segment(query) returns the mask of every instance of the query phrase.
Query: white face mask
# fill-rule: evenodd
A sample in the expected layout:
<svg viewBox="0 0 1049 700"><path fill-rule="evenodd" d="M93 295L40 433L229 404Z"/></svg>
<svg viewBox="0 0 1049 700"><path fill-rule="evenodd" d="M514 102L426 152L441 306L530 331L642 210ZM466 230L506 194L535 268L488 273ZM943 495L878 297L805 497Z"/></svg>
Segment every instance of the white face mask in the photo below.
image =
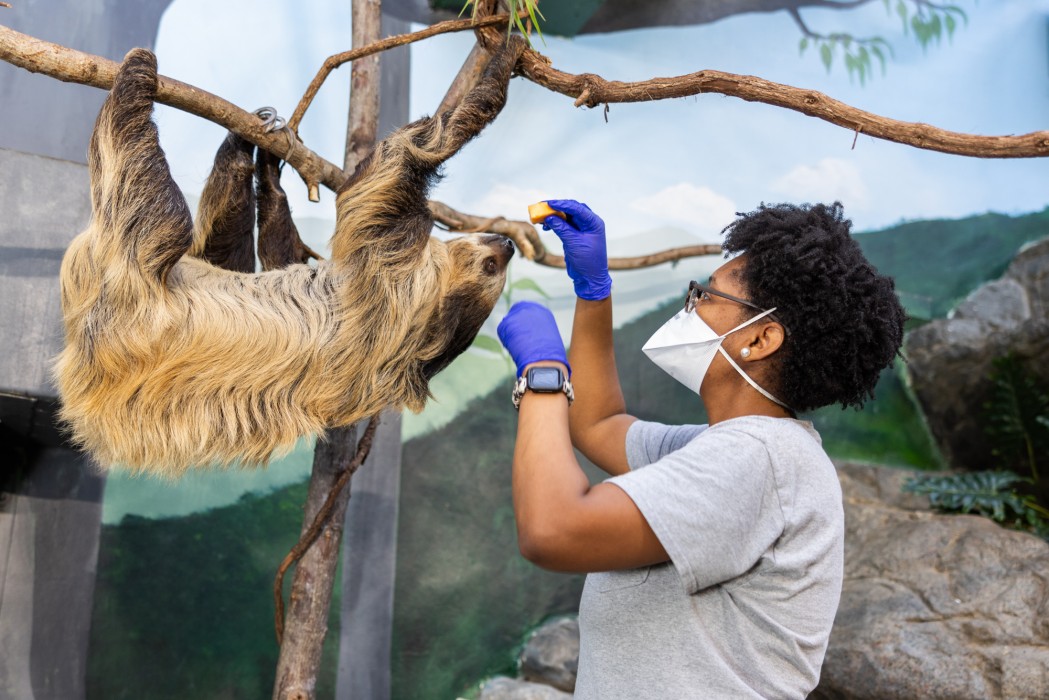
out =
<svg viewBox="0 0 1049 700"><path fill-rule="evenodd" d="M720 352L737 372L754 388L765 397L788 410L792 410L760 386L739 367L722 347L723 340L732 333L774 312L775 307L750 319L719 336L697 313L681 310L654 333L641 349L658 366L698 395L702 381L716 354Z"/></svg>

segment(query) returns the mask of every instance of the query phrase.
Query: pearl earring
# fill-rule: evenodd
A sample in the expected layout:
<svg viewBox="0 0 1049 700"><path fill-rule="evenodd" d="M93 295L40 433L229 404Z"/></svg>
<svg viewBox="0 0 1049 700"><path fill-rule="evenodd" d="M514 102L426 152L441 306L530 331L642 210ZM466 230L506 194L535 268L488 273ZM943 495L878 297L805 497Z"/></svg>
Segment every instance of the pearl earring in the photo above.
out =
<svg viewBox="0 0 1049 700"><path fill-rule="evenodd" d="M741 355L743 358L747 358L750 356L751 352L750 348L744 347L741 351Z"/></svg>

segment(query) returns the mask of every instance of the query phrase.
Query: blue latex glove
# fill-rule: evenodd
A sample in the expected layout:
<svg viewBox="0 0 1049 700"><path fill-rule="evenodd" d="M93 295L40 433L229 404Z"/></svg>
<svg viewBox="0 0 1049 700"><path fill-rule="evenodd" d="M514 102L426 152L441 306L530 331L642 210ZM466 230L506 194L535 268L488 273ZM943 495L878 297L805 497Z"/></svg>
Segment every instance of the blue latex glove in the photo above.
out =
<svg viewBox="0 0 1049 700"><path fill-rule="evenodd" d="M499 325L497 331L500 340L511 356L517 367L517 375L521 376L525 367L532 362L549 360L561 362L568 366L565 348L553 315L546 307L534 302L522 301L514 304Z"/></svg>
<svg viewBox="0 0 1049 700"><path fill-rule="evenodd" d="M585 204L572 200L546 200L549 206L568 215L567 221L555 216L549 216L544 221L544 230L553 230L563 243L568 275L573 281L577 297L588 300L602 300L610 295L612 282L608 270L604 221Z"/></svg>

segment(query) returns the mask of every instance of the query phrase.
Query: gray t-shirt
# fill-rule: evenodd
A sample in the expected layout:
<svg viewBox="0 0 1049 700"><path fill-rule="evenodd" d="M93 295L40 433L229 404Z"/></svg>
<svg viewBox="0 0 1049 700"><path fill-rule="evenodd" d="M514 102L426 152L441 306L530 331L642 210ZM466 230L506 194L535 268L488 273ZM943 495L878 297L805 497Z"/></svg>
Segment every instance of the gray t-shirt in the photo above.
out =
<svg viewBox="0 0 1049 700"><path fill-rule="evenodd" d="M843 573L844 518L839 480L810 422L749 415L708 426L669 426L638 421L629 428L626 445L631 472L607 480L623 489L637 505L671 557L669 563L638 569L589 574L580 605L581 644L576 699L581 700L712 698L804 698L816 685L839 600Z"/></svg>

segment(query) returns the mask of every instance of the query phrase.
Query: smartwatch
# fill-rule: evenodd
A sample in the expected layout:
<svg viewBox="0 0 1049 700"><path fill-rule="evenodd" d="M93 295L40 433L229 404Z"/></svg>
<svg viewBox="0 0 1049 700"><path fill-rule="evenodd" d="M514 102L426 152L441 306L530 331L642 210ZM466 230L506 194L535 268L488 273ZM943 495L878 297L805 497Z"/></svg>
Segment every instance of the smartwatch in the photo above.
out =
<svg viewBox="0 0 1049 700"><path fill-rule="evenodd" d="M517 380L512 393L512 399L514 407L519 410L522 397L526 391L532 391L538 393L564 393L570 405L574 399L574 392L570 382L559 367L540 366L529 368L527 372Z"/></svg>

